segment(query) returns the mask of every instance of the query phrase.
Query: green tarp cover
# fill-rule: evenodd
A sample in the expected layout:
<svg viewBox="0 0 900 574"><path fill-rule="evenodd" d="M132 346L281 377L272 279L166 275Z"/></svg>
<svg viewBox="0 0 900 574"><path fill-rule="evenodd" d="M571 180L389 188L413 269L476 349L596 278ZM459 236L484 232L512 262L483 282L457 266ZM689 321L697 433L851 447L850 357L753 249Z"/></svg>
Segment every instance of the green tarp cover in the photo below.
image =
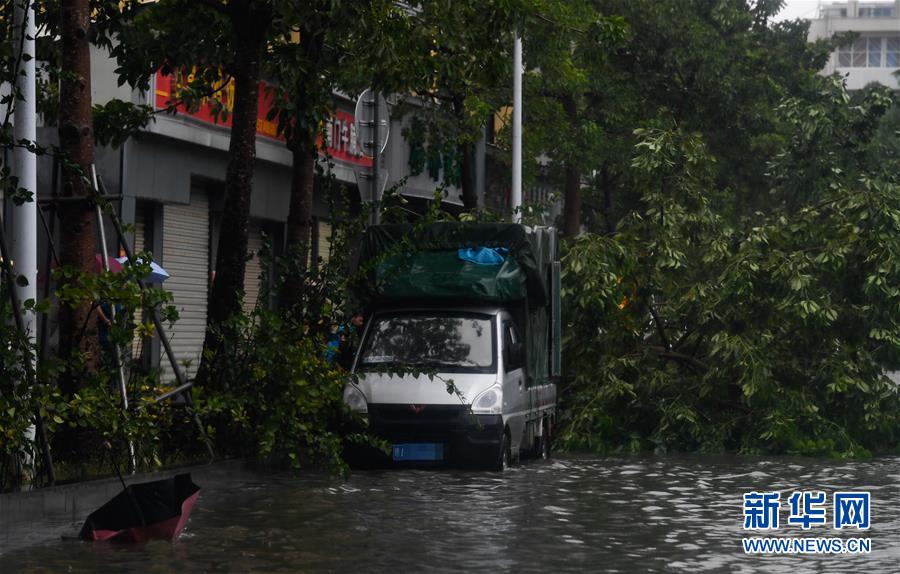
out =
<svg viewBox="0 0 900 574"><path fill-rule="evenodd" d="M549 288L545 266L547 262L538 260L541 243L521 225L498 223L436 223L424 226L404 225L381 225L368 228L363 242L360 264L369 279L363 290L382 299L417 299L435 297L499 302L520 300L526 296L532 305L547 305ZM511 251L503 265L498 267L473 264L458 259L457 248L504 247Z"/></svg>
<svg viewBox="0 0 900 574"><path fill-rule="evenodd" d="M483 265L460 259L457 250L427 251L390 257L376 266L376 282L381 293L394 299L463 299L490 302L498 302L522 300L527 294L524 274L515 259L507 256L501 265Z"/></svg>

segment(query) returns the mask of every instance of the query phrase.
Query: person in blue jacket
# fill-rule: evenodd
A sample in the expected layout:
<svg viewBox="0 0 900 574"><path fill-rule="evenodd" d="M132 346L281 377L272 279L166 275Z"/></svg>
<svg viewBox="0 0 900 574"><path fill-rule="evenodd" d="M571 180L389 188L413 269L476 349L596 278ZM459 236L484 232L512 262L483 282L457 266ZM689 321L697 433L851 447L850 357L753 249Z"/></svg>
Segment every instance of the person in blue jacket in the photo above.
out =
<svg viewBox="0 0 900 574"><path fill-rule="evenodd" d="M325 356L327 362L332 363L336 363L346 370L350 370L362 328L365 322L363 311L359 310L351 318L349 322L339 326L332 335L327 346Z"/></svg>

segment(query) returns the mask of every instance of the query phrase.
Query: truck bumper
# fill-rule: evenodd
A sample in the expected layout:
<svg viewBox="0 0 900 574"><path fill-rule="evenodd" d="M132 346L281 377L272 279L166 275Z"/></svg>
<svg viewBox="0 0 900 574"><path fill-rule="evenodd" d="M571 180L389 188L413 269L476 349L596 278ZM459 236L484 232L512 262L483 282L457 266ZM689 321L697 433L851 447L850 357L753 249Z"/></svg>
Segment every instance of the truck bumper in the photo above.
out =
<svg viewBox="0 0 900 574"><path fill-rule="evenodd" d="M443 445L443 459L434 463L447 463L463 465L484 465L497 457L503 436L503 423L501 415L474 415L463 405L420 405L368 404L368 415L371 433L393 444L405 444L428 443ZM380 453L384 462L392 462L391 457Z"/></svg>

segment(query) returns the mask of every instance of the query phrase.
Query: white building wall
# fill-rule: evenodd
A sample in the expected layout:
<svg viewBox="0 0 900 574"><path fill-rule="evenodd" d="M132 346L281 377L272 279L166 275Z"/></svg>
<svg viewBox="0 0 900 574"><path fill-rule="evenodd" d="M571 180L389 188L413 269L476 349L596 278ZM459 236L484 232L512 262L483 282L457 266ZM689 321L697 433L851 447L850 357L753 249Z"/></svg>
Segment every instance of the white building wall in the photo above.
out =
<svg viewBox="0 0 900 574"><path fill-rule="evenodd" d="M820 5L818 17L810 21L809 41L827 38L840 33L854 32L859 34L861 39L875 38L880 40L881 50L880 60L877 66L872 66L869 61L841 61L838 52L832 54L822 73L827 75L837 72L845 76L848 90L858 90L874 81L896 89L900 89L900 82L895 74L900 68L898 62L900 55L895 59L888 55L888 51L896 42L900 42L900 0L892 2L840 2Z"/></svg>

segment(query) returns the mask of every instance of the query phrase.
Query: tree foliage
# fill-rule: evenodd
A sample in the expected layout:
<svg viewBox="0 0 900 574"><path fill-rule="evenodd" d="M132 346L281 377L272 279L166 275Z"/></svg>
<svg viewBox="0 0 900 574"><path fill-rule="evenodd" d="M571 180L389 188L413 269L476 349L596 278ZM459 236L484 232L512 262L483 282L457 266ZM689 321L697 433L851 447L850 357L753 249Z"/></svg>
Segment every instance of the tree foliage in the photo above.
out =
<svg viewBox="0 0 900 574"><path fill-rule="evenodd" d="M719 184L723 160L713 155L700 132L686 132L673 123L637 130L632 166L643 183L642 208L623 219L615 236L586 235L574 243L566 257L566 298L570 314L566 352L571 382L566 444L604 449L692 450L857 455L896 447L899 391L884 373L898 362L898 237L900 189L896 175L872 159L882 118L897 102L896 95L884 88L850 99L838 78L822 78L815 99L785 98L774 112L784 135L761 175L768 205L766 211L736 212L731 206L735 192Z"/></svg>

